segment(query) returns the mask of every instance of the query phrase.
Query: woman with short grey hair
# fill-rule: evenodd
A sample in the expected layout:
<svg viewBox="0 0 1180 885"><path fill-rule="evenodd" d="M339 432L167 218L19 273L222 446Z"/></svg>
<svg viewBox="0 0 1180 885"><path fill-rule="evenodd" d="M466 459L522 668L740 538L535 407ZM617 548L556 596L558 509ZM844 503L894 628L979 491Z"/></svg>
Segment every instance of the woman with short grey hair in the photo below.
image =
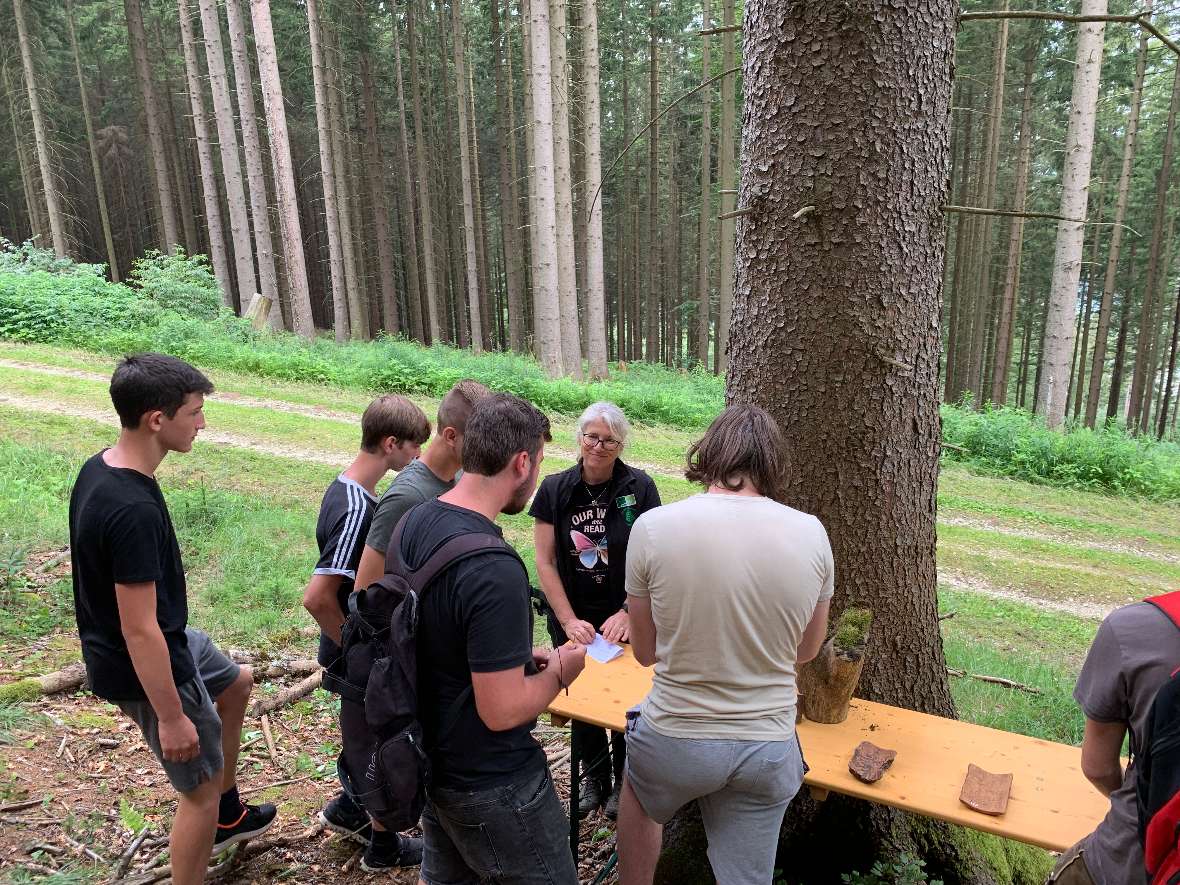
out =
<svg viewBox="0 0 1180 885"><path fill-rule="evenodd" d="M621 409L612 402L596 402L585 409L577 422L578 462L566 471L546 477L537 491L529 514L535 518L534 536L538 577L549 606L548 627L555 646L569 640L588 645L598 632L611 642L628 641L630 634L624 582L627 546L631 526L640 514L661 504L653 479L641 470L626 465L620 457L630 435L630 425ZM589 761L579 807L570 814L587 814L604 805L608 818L616 815L626 747L621 734L614 734L609 751L605 729L574 721L571 734L581 758ZM612 790L612 754L615 779Z"/></svg>

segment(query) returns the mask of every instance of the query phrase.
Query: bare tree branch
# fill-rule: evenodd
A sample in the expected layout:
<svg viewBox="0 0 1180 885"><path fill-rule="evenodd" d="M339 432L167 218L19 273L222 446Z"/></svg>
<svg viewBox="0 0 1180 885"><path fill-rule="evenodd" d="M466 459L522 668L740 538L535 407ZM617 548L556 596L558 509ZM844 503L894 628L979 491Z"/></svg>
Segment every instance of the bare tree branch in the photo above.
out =
<svg viewBox="0 0 1180 885"><path fill-rule="evenodd" d="M1145 14L1123 15L1105 15L1087 16L1041 11L997 11L966 12L960 15L960 22L975 20L1021 19L1045 20L1079 24L1101 22L1135 24L1153 35L1178 56L1180 56L1180 46L1157 28Z"/></svg>
<svg viewBox="0 0 1180 885"><path fill-rule="evenodd" d="M1108 222L1088 221L1084 219L1069 218L1055 213L1033 212L1021 212L1010 210L988 209L980 207L972 207L952 205L943 205L942 211L946 212L1019 218L1044 219L1079 223L1091 226L1114 226L1114 222ZM1119 225L1136 236L1142 236L1136 231L1123 223Z"/></svg>

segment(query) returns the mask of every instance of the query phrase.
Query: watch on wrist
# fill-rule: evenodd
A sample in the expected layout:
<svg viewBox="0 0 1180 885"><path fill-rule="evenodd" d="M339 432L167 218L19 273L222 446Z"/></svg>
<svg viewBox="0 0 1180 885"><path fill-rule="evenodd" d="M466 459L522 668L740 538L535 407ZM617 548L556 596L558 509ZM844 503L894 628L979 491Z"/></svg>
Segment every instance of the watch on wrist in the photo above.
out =
<svg viewBox="0 0 1180 885"><path fill-rule="evenodd" d="M629 604L626 600L622 605L621 610L625 613L629 613Z"/></svg>

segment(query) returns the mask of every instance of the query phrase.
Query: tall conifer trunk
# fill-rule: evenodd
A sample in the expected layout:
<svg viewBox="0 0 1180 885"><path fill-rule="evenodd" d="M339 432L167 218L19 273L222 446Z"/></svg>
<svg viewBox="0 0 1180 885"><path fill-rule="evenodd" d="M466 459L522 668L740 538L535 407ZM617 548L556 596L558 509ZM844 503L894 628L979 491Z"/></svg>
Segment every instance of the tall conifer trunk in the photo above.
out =
<svg viewBox="0 0 1180 885"><path fill-rule="evenodd" d="M602 183L601 160L601 124L599 86L599 49L597 0L583 0L584 99L583 112L585 119L585 211L587 336L590 377L598 380L607 376L607 338L603 230L603 197L598 192Z"/></svg>

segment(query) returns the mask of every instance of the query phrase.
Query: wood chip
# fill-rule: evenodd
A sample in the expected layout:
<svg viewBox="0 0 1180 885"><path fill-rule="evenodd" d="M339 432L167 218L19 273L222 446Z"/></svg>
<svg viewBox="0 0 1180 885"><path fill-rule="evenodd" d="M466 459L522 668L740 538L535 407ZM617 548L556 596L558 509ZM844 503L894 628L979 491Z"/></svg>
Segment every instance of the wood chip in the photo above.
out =
<svg viewBox="0 0 1180 885"><path fill-rule="evenodd" d="M859 780L865 783L874 783L881 779L887 769L891 766L897 755L897 750L881 748L868 741L862 741L855 749L852 757L849 762L849 771Z"/></svg>
<svg viewBox="0 0 1180 885"><path fill-rule="evenodd" d="M982 813L995 816L1003 814L1006 810L1014 777L1011 773L993 774L973 764L969 764L967 773L961 790L960 801L969 807Z"/></svg>

